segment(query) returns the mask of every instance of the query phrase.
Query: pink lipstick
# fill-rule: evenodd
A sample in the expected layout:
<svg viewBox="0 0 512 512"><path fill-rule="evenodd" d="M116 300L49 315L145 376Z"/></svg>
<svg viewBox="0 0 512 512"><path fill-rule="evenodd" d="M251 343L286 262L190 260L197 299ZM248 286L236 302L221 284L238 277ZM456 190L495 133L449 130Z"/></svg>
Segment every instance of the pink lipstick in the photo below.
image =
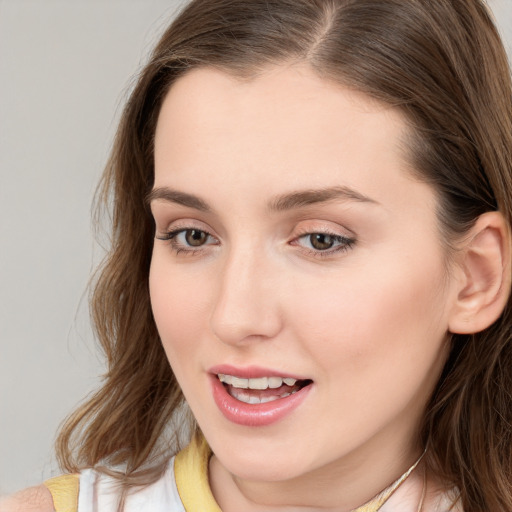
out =
<svg viewBox="0 0 512 512"><path fill-rule="evenodd" d="M267 426L279 421L300 406L307 397L312 387L311 380L273 370L255 367L237 368L231 366L223 365L210 368L213 398L221 413L230 421L237 424L247 426Z"/></svg>

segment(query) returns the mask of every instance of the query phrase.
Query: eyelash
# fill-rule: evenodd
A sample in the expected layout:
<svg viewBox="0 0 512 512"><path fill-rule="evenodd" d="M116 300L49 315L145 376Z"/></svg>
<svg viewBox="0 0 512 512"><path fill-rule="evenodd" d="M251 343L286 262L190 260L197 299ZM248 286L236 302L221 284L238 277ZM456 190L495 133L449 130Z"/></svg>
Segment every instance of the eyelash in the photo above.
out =
<svg viewBox="0 0 512 512"><path fill-rule="evenodd" d="M194 231L205 234L209 237L214 238L209 232L199 229L192 227L183 227L170 231L166 233L162 236L156 236L157 239L169 242L173 251L174 251L176 255L181 254L191 256L203 251L204 246L200 246L200 248L185 248L180 244L176 241L176 237L182 233L186 233L188 231Z"/></svg>
<svg viewBox="0 0 512 512"><path fill-rule="evenodd" d="M321 235L330 237L334 243L338 243L339 245L329 249L323 250L302 248L309 255L320 259L327 258L339 253L343 253L353 248L356 242L356 238L351 238L326 230L323 231L305 231L298 234L292 242L295 242L303 238L311 237L313 235Z"/></svg>
<svg viewBox="0 0 512 512"><path fill-rule="evenodd" d="M303 238L310 237L313 235L321 235L330 237L334 243L341 244L333 248L324 250L314 249L308 249L301 246L303 251L309 256L321 259L329 257L338 253L342 253L351 249L356 242L355 238L349 238L326 230L324 231L305 231L297 235L292 242L295 242ZM194 231L205 234L209 238L215 238L209 232L192 227L183 227L168 232L161 236L155 236L159 240L166 241L170 243L172 249L176 255L180 254L188 256L192 256L204 251L203 245L196 249L189 246L186 248L175 240L177 236L188 231ZM210 245L218 245L216 244L207 244Z"/></svg>

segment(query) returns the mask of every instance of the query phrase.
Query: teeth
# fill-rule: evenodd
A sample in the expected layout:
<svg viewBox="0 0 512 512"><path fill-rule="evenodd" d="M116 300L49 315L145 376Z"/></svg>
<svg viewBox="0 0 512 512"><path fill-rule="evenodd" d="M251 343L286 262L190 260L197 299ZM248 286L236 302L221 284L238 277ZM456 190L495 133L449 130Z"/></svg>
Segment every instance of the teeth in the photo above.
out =
<svg viewBox="0 0 512 512"><path fill-rule="evenodd" d="M244 390L256 390L277 389L284 385L293 388L298 381L293 378L284 378L276 376L246 379L225 374L218 374L218 377L221 382L229 386L227 389L230 395L236 399L242 402L253 405L266 403L287 397L297 392L299 389L298 387L282 394L261 397Z"/></svg>
<svg viewBox="0 0 512 512"><path fill-rule="evenodd" d="M243 389L247 389L249 386L249 381L250 380L236 377L231 377L231 385L234 387Z"/></svg>
<svg viewBox="0 0 512 512"><path fill-rule="evenodd" d="M261 398L260 404L261 403L266 403L277 400L278 399L283 397L277 396L272 396L270 397L265 397Z"/></svg>
<svg viewBox="0 0 512 512"><path fill-rule="evenodd" d="M291 378L284 378L272 376L273 377L267 377L246 379L224 374L217 374L220 381L235 388L242 389L264 390L268 388L275 389L281 387L283 383L289 386L294 386L298 380Z"/></svg>
<svg viewBox="0 0 512 512"><path fill-rule="evenodd" d="M264 378L259 378L249 379L249 389L264 390L268 388L268 378L266 377L262 377Z"/></svg>
<svg viewBox="0 0 512 512"><path fill-rule="evenodd" d="M274 401L283 398L285 398L296 392L295 390L291 393L285 393L280 396L275 395L266 397L259 397L251 395L237 388L230 388L230 393L232 397L244 403L253 405L262 404Z"/></svg>
<svg viewBox="0 0 512 512"><path fill-rule="evenodd" d="M269 388L274 389L281 387L283 383L283 379L279 377L269 377L268 380L268 384Z"/></svg>

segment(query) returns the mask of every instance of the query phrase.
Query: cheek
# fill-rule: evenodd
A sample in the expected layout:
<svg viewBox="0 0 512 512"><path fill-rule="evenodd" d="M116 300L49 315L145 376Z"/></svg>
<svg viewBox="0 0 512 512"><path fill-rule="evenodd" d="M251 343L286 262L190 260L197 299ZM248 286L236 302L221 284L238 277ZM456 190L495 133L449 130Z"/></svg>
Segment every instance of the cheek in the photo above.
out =
<svg viewBox="0 0 512 512"><path fill-rule="evenodd" d="M189 274L178 267L173 267L165 264L165 260L158 255L154 255L151 265L149 280L149 285L152 309L157 328L165 351L171 365L180 366L192 361L200 340L204 337L205 321L207 317L204 300L208 295L205 289L205 283L196 281L195 276Z"/></svg>
<svg viewBox="0 0 512 512"><path fill-rule="evenodd" d="M441 343L447 331L447 325L442 262L433 261L428 267L422 264L398 265L381 257L379 265L365 265L363 270L352 269L341 276L325 279L323 283L306 283L302 289L295 290L292 309L296 323L296 332L308 347L312 357L321 361L327 373L335 373L334 369L343 367L345 372L383 377L389 373L389 369L407 364L408 369L414 366L422 368L433 363L441 349Z"/></svg>
<svg viewBox="0 0 512 512"><path fill-rule="evenodd" d="M414 422L420 416L437 380L446 356L443 342L446 330L444 317L442 279L436 283L432 276L443 276L436 266L418 271L393 265L377 266L373 273L367 265L362 273L354 271L342 278L326 280L322 286L315 286L315 300L311 300L311 286L305 287L302 294L297 290L294 301L295 336L306 350L308 359L313 362L316 379L322 391L319 395L319 407L331 421L326 421L326 428L336 443L358 443L378 430L400 418L407 418Z"/></svg>

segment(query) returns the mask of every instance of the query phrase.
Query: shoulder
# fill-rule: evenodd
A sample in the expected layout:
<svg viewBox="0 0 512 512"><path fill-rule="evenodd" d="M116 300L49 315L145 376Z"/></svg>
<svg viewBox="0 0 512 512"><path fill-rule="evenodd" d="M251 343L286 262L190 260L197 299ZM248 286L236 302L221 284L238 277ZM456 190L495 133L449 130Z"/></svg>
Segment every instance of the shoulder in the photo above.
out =
<svg viewBox="0 0 512 512"><path fill-rule="evenodd" d="M10 496L0 498L0 512L54 512L54 508L52 496L48 488L43 485L38 485L40 486L31 487L18 492Z"/></svg>

